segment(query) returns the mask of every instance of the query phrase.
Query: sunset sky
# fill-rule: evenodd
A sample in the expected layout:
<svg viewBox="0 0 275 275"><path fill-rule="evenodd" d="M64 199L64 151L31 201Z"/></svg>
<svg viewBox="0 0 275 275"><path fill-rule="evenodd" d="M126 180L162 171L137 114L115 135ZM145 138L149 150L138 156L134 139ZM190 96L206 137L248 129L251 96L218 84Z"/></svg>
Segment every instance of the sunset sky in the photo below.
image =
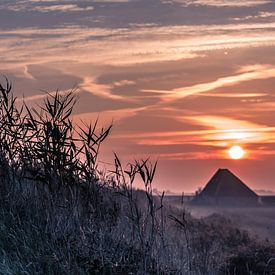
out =
<svg viewBox="0 0 275 275"><path fill-rule="evenodd" d="M24 0L0 0L0 52L1 64L0 73L6 75L12 82L17 96L25 99L32 106L44 97L43 91L66 90L76 87L79 98L73 119L95 120L99 114L100 123L107 125L114 121L112 132L102 151L101 160L109 162L112 158L112 151L116 152L124 161L150 156L159 161L155 187L160 190L170 190L174 192L192 192L205 184L218 168L229 168L255 190L275 190L275 0L148 0ZM232 145L240 145L246 153L242 159L234 160L229 157L228 151Z"/></svg>

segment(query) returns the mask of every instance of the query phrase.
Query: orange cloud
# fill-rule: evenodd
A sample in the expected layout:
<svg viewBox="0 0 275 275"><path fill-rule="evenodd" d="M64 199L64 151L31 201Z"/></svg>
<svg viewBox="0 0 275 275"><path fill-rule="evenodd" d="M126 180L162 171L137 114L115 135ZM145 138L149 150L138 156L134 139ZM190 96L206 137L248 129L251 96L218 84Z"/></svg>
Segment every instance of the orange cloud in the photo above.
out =
<svg viewBox="0 0 275 275"><path fill-rule="evenodd" d="M160 93L163 101L171 101L175 100L189 96L211 91L218 88L232 86L242 82L258 79L267 79L271 77L275 77L275 68L269 65L258 65L254 66L246 66L240 69L238 74L230 76L223 77L218 79L214 81L181 88L174 89L170 91L160 90L142 90L145 92L151 92Z"/></svg>

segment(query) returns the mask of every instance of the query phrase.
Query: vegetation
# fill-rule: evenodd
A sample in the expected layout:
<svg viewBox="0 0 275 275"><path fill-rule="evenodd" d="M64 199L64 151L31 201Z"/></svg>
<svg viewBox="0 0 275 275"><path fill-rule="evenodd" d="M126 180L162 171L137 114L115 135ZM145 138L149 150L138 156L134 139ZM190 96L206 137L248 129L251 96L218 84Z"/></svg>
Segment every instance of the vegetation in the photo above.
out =
<svg viewBox="0 0 275 275"><path fill-rule="evenodd" d="M0 88L0 269L0 274L264 274L269 272L275 250L269 243L258 243L245 232L239 230L227 220L220 216L216 215L203 219L194 219L182 209L176 209L164 203L164 193L157 197L153 195L152 184L157 164L147 159L129 163L124 169L117 155L114 155L114 169L106 174L102 173L98 167L97 161L100 147L110 132L111 126L98 130L97 121L93 124L74 125L71 116L76 99L72 91L62 95L57 92L48 94L42 106L36 109L29 108L26 104L19 108L13 95L11 84L7 81ZM133 187L135 180L141 180L144 184L144 191L137 190Z"/></svg>

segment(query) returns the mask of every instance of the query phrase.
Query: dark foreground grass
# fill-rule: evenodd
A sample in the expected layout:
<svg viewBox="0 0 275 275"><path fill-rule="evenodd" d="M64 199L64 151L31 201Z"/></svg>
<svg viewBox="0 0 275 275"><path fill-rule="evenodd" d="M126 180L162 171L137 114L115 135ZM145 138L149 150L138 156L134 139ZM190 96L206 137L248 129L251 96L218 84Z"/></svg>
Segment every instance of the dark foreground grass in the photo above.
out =
<svg viewBox="0 0 275 275"><path fill-rule="evenodd" d="M215 215L202 219L195 219L183 210L174 209L163 202L164 193L158 197L153 196L152 183L156 169L156 163L152 163L148 160L140 160L123 167L118 157L114 154L114 170L103 175L98 169L97 162L100 146L111 130L111 126L104 129L97 130L97 124L74 126L71 117L76 96L70 92L62 95L58 93L49 94L40 108L31 109L25 105L18 109L10 84L6 81L5 85L0 85L0 270L0 274L271 274L274 262L275 250L268 242L260 243L249 236L247 232L239 230L228 220L219 215ZM135 179L144 182L144 190L135 190L133 186Z"/></svg>

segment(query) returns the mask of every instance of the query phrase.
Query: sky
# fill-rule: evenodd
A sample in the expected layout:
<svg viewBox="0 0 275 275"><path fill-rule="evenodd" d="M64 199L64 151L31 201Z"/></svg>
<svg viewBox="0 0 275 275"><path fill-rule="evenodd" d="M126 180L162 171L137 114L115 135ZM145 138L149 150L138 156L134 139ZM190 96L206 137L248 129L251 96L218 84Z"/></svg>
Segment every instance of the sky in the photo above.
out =
<svg viewBox="0 0 275 275"><path fill-rule="evenodd" d="M124 163L137 159L149 157L153 160L158 160L158 168L154 185L158 190L169 190L173 192L194 192L199 187L203 187L218 168L229 168L254 190L275 190L275 1L266 0L72 0L0 0L0 74L5 75L12 81L15 93L20 98L24 97L26 102L33 106L44 97L43 91L64 91L75 88L79 98L74 114L74 121L94 121L98 117L102 125L114 124L111 133L102 150L101 161L109 163L113 158L113 152L117 153ZM240 145L245 151L244 159L232 160L227 152L232 145Z"/></svg>

